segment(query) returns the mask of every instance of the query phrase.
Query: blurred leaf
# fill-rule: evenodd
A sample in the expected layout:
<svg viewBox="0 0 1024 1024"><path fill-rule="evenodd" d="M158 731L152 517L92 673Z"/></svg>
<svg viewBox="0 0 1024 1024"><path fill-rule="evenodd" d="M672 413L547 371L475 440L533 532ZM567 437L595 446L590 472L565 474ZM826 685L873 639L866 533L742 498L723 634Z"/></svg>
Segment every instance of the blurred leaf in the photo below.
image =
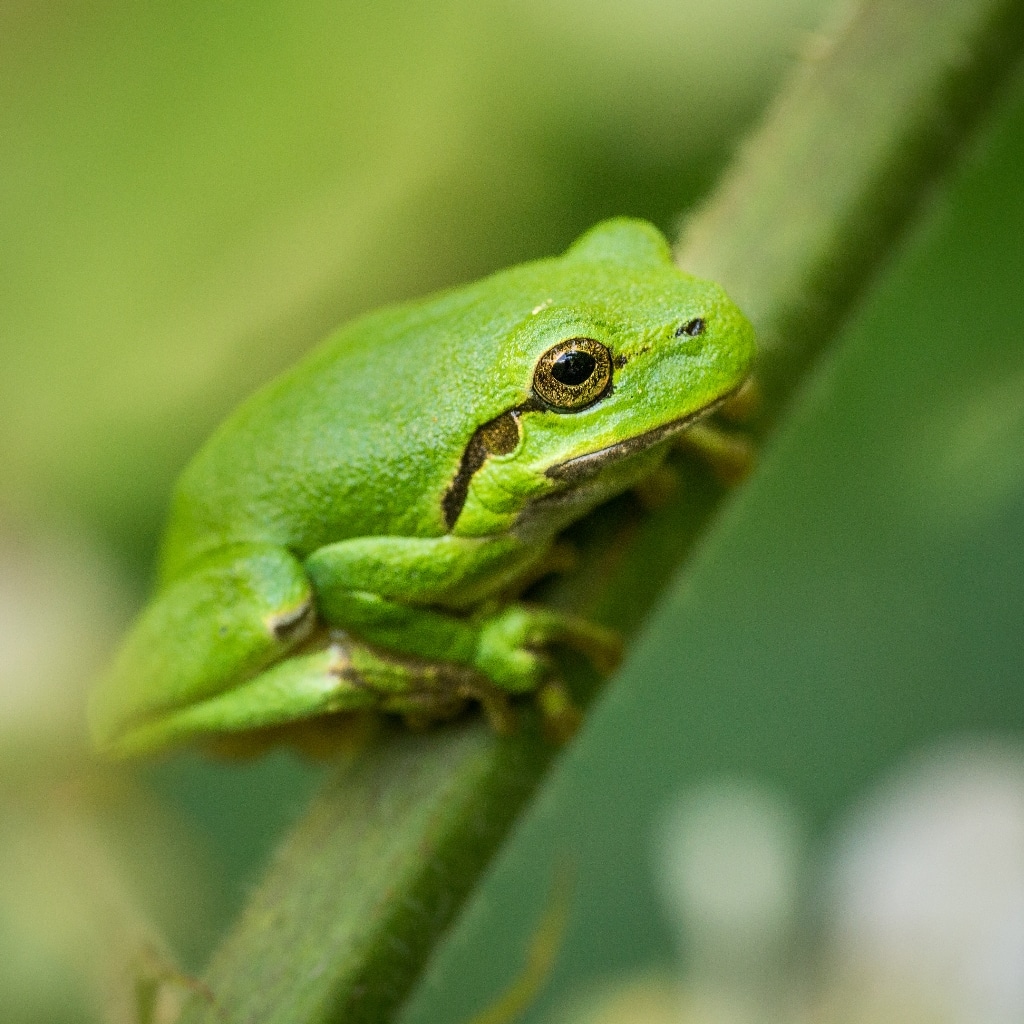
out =
<svg viewBox="0 0 1024 1024"><path fill-rule="evenodd" d="M811 25L827 0L777 0L747 25L730 4L718 14L696 2L675 6L650 1L618 31L613 9L580 7L576 0L516 5L449 0L436 3L301 3L136 5L110 0L104 4L5 4L0 13L0 194L5 210L0 249L0 408L4 409L0 470L6 502L35 515L66 508L100 526L118 549L136 553L152 546L173 475L227 408L352 313L555 249L603 213L634 212L666 220L705 182L736 128L779 73L795 30ZM664 30L701 38L701 47L677 60ZM733 66L728 76L714 70L721 59Z"/></svg>

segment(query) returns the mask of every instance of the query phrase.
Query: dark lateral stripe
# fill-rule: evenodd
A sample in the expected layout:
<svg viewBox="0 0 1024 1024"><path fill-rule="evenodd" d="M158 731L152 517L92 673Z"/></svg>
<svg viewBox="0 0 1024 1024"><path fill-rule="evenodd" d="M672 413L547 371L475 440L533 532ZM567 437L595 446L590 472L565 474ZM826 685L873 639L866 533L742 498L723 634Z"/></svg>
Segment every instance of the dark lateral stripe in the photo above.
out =
<svg viewBox="0 0 1024 1024"><path fill-rule="evenodd" d="M448 530L452 530L465 504L473 476L484 464L490 455L507 454L515 450L520 440L519 419L523 413L543 407L538 401L530 399L478 427L465 448L458 470L442 499L442 513Z"/></svg>
<svg viewBox="0 0 1024 1024"><path fill-rule="evenodd" d="M452 530L464 506L473 475L485 463L488 453L480 438L480 428L477 428L465 449L458 470L442 499L442 510L447 530Z"/></svg>

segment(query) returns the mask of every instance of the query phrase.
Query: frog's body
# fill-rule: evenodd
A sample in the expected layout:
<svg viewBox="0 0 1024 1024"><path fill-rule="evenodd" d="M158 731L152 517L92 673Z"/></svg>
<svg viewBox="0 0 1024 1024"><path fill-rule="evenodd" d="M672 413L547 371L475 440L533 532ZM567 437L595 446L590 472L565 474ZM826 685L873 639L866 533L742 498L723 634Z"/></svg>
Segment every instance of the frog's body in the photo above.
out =
<svg viewBox="0 0 1024 1024"><path fill-rule="evenodd" d="M677 271L662 236L643 222L619 220L598 225L561 257L519 266L458 290L370 315L340 330L311 356L241 406L201 450L179 481L163 551L161 586L93 700L93 725L100 746L124 754L193 737L284 724L326 712L374 705L422 718L445 714L466 699L536 689L545 675L539 645L566 640L599 655L612 645L608 631L550 611L518 605L507 598L545 562L558 531L648 474L664 457L667 439L733 392L747 376L754 346L750 326L718 287Z"/></svg>

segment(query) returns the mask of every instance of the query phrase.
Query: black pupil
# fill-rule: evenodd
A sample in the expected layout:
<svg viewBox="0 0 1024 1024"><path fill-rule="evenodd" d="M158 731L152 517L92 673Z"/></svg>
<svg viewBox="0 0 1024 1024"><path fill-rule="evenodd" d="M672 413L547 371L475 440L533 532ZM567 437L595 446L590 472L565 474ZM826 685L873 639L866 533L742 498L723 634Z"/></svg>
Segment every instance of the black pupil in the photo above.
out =
<svg viewBox="0 0 1024 1024"><path fill-rule="evenodd" d="M551 374L554 379L567 386L577 386L583 384L593 373L597 365L594 356L583 350L571 350L563 353L556 358L551 367Z"/></svg>

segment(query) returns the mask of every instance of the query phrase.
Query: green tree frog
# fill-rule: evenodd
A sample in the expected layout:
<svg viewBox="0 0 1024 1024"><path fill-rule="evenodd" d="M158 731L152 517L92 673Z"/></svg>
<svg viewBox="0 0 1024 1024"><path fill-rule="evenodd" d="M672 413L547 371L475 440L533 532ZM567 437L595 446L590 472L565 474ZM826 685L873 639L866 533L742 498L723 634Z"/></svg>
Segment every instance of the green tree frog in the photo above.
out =
<svg viewBox="0 0 1024 1024"><path fill-rule="evenodd" d="M477 700L498 726L507 720L507 696L534 692L551 717L568 712L567 698L551 678L544 648L561 642L583 650L599 668L614 662L616 634L576 617L515 599L541 573L559 532L609 498L639 483L662 463L671 439L735 392L748 376L754 352L753 328L719 287L679 271L663 236L647 222L617 218L595 226L560 256L528 263L433 297L385 309L344 326L302 362L250 398L217 430L184 471L177 485L162 550L157 589L93 694L90 722L98 749L115 757L143 753L184 741L283 726L334 712L377 709L418 722L446 718Z"/></svg>

